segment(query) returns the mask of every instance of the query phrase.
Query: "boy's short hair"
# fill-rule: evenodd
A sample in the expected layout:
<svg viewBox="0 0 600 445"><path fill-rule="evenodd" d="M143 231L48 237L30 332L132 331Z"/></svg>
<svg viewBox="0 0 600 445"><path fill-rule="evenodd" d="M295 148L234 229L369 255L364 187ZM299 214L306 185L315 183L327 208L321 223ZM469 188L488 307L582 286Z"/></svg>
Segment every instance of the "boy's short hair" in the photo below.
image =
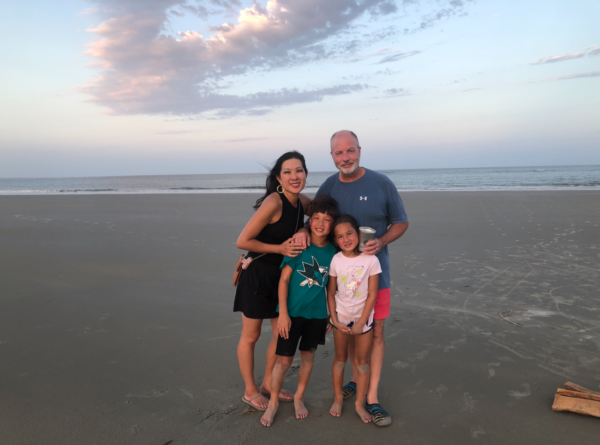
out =
<svg viewBox="0 0 600 445"><path fill-rule="evenodd" d="M336 200L327 195L319 195L312 200L307 209L306 214L310 217L316 213L321 213L326 214L333 218L334 222L340 215L338 205Z"/></svg>

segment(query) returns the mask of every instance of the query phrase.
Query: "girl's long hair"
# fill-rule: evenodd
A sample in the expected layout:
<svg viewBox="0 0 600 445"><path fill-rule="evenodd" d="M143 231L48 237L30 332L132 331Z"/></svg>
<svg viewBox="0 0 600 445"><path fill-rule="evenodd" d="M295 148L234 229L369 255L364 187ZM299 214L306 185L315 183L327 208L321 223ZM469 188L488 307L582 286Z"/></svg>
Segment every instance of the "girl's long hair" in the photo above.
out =
<svg viewBox="0 0 600 445"><path fill-rule="evenodd" d="M360 242L360 234L358 222L356 220L352 215L344 214L337 218L332 226L331 231L333 234L336 247L340 248L335 239L335 228L339 225L343 223L349 223L353 229L357 232L357 236L359 237L359 244ZM353 252L358 255L361 253L357 244Z"/></svg>
<svg viewBox="0 0 600 445"><path fill-rule="evenodd" d="M280 182L277 180L277 176L281 176L282 164L286 161L292 159L296 159L300 160L305 173L308 174L308 170L307 170L304 156L297 151L290 151L279 157L269 172L266 179L266 190L264 195L258 199L253 207L255 210L258 209L266 197L275 192L276 192Z"/></svg>

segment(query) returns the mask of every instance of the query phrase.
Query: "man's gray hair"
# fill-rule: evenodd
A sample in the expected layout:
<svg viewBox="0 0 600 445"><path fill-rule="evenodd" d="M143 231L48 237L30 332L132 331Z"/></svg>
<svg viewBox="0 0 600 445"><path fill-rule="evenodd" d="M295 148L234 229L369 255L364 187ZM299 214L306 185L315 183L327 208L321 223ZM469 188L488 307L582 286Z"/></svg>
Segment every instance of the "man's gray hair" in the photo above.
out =
<svg viewBox="0 0 600 445"><path fill-rule="evenodd" d="M337 134L338 135L341 132L347 131L348 132L355 138L357 146L361 145L359 143L359 141L357 135L353 132L349 130L341 130L336 132L331 136L330 141L330 147L332 150L332 144L333 140Z"/></svg>

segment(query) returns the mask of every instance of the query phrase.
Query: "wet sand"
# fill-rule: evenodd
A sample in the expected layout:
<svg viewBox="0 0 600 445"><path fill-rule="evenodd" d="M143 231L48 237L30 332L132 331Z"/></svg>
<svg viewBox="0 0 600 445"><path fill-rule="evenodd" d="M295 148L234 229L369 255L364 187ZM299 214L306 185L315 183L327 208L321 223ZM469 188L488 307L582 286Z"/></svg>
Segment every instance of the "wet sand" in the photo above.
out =
<svg viewBox="0 0 600 445"><path fill-rule="evenodd" d="M311 415L301 422L294 418L293 404L282 404L273 427L266 429L240 399L244 391L235 356L241 316L232 312L231 272L238 252L234 242L250 215L255 195L0 196L0 444L119 444L278 443L527 444L597 444L600 419L550 411L555 390L568 380L598 391L600 387L600 192L567 191L561 192L415 192L402 194L411 224L404 237L392 245L392 313L386 325L387 349L379 399L395 420L387 429L362 424L353 410L353 400L345 402L343 416L336 420L327 413L333 398L330 373L333 349L332 339L319 349L306 403ZM262 376L270 326L266 322L257 349L256 376ZM285 387L294 389L298 371L291 371ZM507 318L522 327L505 322L498 313L510 309L514 312Z"/></svg>

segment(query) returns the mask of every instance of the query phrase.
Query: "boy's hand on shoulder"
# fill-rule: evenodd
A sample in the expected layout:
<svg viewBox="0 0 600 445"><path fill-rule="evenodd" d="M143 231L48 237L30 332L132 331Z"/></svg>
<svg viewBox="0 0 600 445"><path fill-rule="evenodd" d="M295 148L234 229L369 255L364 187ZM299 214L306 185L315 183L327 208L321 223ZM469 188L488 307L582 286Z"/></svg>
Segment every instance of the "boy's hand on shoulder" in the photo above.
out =
<svg viewBox="0 0 600 445"><path fill-rule="evenodd" d="M278 332L281 337L285 339L289 339L289 332L291 328L291 320L289 316L285 314L280 314L277 325Z"/></svg>

